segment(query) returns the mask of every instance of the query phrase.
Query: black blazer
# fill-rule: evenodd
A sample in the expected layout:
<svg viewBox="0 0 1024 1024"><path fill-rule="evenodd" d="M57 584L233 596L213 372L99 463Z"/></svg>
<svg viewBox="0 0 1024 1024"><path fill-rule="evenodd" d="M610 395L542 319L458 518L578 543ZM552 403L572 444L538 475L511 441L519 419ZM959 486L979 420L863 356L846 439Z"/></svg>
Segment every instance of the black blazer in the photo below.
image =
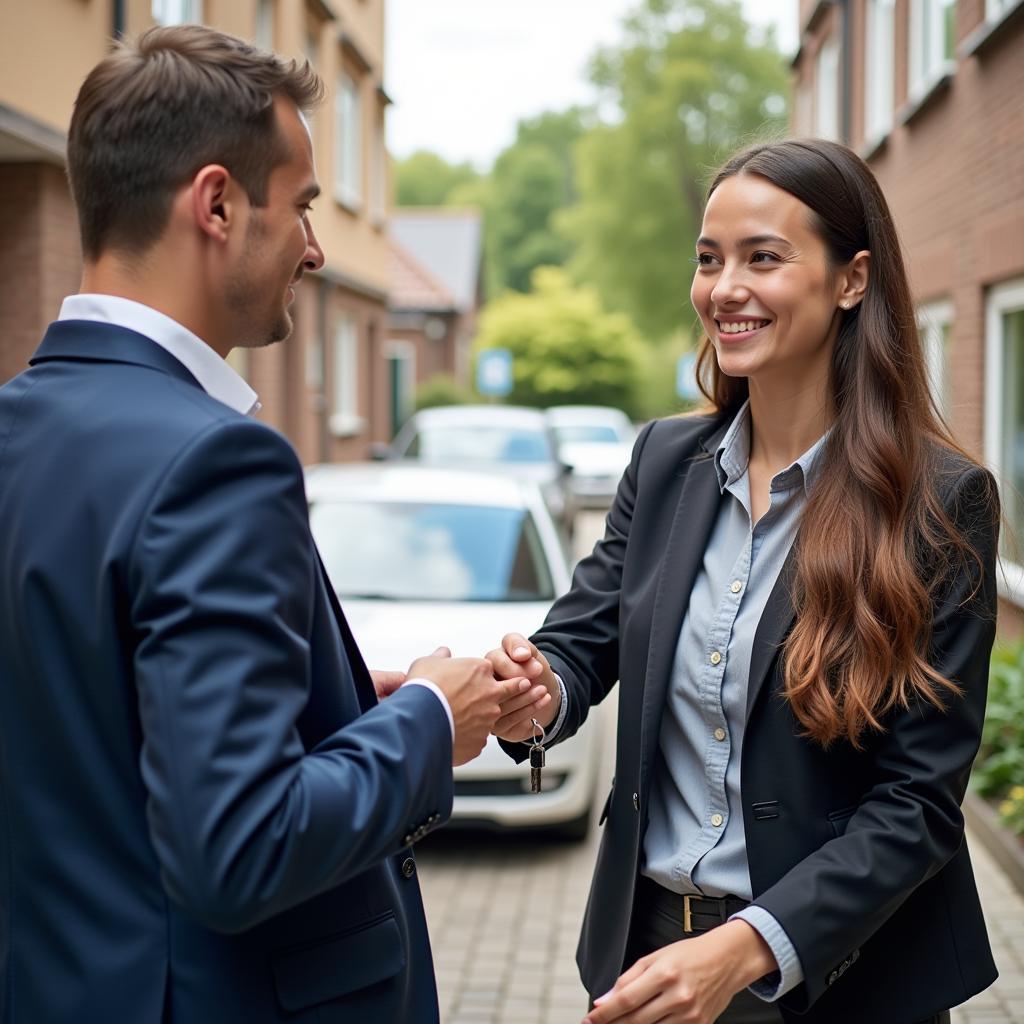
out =
<svg viewBox="0 0 1024 1024"><path fill-rule="evenodd" d="M754 901L777 917L797 949L806 980L779 1001L785 1020L842 1024L906 1024L960 1003L990 984L996 976L964 836L960 805L980 740L996 606L995 550L998 518L989 474L953 454L942 458L948 509L983 557L981 587L968 603L977 579L957 578L935 612L930 661L965 692L942 712L924 703L888 717L886 733L871 738L862 752L841 741L827 752L799 735L798 723L779 694L782 682L779 649L795 617L788 588L793 559L787 562L764 610L755 638L749 679L748 722L743 742L741 799ZM665 701L679 630L721 500L712 455L729 425L727 418L689 417L655 421L642 431L607 520L605 536L576 570L571 591L556 603L534 640L568 687L568 715L560 740L573 735L594 705L620 680L615 780L604 811L604 831L577 957L585 987L594 995L608 990L622 971ZM521 759L521 744L508 749Z"/></svg>

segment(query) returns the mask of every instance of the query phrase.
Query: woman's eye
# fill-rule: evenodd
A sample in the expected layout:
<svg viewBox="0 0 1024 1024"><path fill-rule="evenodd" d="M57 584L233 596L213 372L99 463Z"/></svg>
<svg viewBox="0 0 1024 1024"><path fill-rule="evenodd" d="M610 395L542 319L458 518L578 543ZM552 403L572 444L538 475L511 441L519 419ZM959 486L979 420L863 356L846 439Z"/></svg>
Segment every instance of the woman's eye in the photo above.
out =
<svg viewBox="0 0 1024 1024"><path fill-rule="evenodd" d="M694 259L694 263L701 267L705 267L711 265L714 260L713 254L705 252L706 253L699 253Z"/></svg>
<svg viewBox="0 0 1024 1024"><path fill-rule="evenodd" d="M751 258L751 263L762 263L779 262L779 258L776 254L766 251L758 251L753 254Z"/></svg>

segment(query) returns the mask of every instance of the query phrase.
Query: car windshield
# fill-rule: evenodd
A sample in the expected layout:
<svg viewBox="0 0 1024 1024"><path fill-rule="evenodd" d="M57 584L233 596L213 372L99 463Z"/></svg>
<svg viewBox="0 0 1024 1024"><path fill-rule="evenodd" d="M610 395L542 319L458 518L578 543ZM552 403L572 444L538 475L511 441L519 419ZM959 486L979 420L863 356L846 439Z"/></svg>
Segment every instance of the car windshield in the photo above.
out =
<svg viewBox="0 0 1024 1024"><path fill-rule="evenodd" d="M340 597L385 600L510 602L550 600L554 597L552 579L533 518L523 509L426 503L351 501L324 501L311 504L311 525L330 578Z"/></svg>
<svg viewBox="0 0 1024 1024"><path fill-rule="evenodd" d="M405 455L430 461L447 462L471 462L540 463L552 461L553 456L547 435L544 431L474 423L465 425L430 425L418 431Z"/></svg>
<svg viewBox="0 0 1024 1024"><path fill-rule="evenodd" d="M617 443L622 440L616 430L612 426L593 424L556 425L554 428L559 444L578 443Z"/></svg>

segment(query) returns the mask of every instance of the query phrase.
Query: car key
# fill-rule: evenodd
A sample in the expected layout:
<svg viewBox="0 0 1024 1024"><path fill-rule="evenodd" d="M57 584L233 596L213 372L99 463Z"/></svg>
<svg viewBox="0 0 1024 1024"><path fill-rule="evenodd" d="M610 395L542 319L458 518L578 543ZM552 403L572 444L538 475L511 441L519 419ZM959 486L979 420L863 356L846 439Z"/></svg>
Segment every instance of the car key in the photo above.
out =
<svg viewBox="0 0 1024 1024"><path fill-rule="evenodd" d="M531 776L531 793L538 793L542 792L542 772L545 762L545 749L542 745L545 735L543 728L536 719L531 719L535 729L534 740L529 752Z"/></svg>

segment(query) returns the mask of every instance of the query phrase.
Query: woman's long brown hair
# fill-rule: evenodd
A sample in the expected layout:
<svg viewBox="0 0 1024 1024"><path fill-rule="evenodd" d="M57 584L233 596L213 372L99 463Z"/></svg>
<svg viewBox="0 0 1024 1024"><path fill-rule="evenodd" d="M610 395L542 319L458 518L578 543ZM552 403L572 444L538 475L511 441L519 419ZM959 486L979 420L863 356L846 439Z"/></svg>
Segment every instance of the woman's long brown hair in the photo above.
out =
<svg viewBox="0 0 1024 1024"><path fill-rule="evenodd" d="M726 179L738 174L757 175L796 197L811 210L833 267L844 265L861 249L871 253L868 285L861 304L842 314L828 381L836 417L821 455L822 465L805 507L797 540L792 597L798 615L784 648L784 694L806 735L826 747L843 737L859 748L868 732L883 730L886 713L920 699L942 708L945 698L960 694L957 685L937 672L927 659L936 596L952 573L981 569L979 558L943 508L941 468L951 450L972 461L954 442L932 400L912 299L895 228L883 194L868 167L847 147L819 140L794 140L753 147L732 158L714 178L708 196ZM719 370L712 342L705 337L697 362L702 391L720 413L735 413L748 395L747 379L728 377Z"/></svg>

